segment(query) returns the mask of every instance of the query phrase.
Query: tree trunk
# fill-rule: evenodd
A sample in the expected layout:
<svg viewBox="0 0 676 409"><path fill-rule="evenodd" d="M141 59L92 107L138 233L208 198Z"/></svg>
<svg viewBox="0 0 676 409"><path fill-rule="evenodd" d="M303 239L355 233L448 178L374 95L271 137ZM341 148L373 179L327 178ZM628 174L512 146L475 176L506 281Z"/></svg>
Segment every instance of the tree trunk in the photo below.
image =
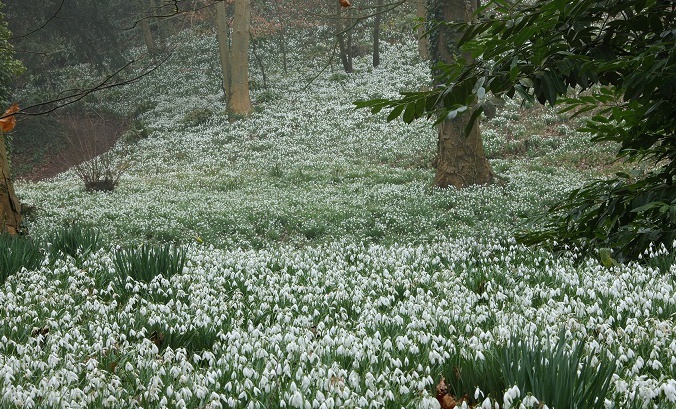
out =
<svg viewBox="0 0 676 409"><path fill-rule="evenodd" d="M380 40L380 30L381 20L383 9L383 0L378 0L376 5L376 9L375 13L373 35L373 62L372 60L373 67L379 66L380 62L380 50L379 46Z"/></svg>
<svg viewBox="0 0 676 409"><path fill-rule="evenodd" d="M154 38L150 24L151 17L154 21L154 16L156 11L153 2L148 6L144 0L137 0L136 2L138 9L138 23L141 29L144 44L151 55L156 55L158 52L158 48Z"/></svg>
<svg viewBox="0 0 676 409"><path fill-rule="evenodd" d="M147 18L143 18L140 22L143 34L144 43L149 53L153 55L157 54L158 49L156 44Z"/></svg>
<svg viewBox="0 0 676 409"><path fill-rule="evenodd" d="M485 156L482 141L480 137L478 120L476 121L472 130L469 135L465 138L465 129L469 120L469 115L465 115L460 118L445 121L438 125L438 147L435 185L441 187L453 186L457 188L461 188L478 184L488 184L493 182L493 172Z"/></svg>
<svg viewBox="0 0 676 409"><path fill-rule="evenodd" d="M257 64L261 71L262 83L262 88L267 88L267 77L265 72L265 68L262 60L257 52L256 43L257 45L257 40L250 34L251 47L251 51Z"/></svg>
<svg viewBox="0 0 676 409"><path fill-rule="evenodd" d="M279 23L281 24L280 31L280 40L279 45L280 51L282 55L282 61L284 75L288 73L287 66L288 66L287 61L286 38L286 27L283 21Z"/></svg>
<svg viewBox="0 0 676 409"><path fill-rule="evenodd" d="M251 0L236 0L234 10L233 27L232 44L230 52L231 60L231 97L229 100L228 110L231 114L238 115L247 115L252 112L252 108L249 91L249 45L251 10Z"/></svg>
<svg viewBox="0 0 676 409"><path fill-rule="evenodd" d="M426 30L424 24L418 27L417 30L418 45L419 55L422 60L429 60L429 43L428 38L425 34ZM427 0L416 0L416 17L424 19L427 19Z"/></svg>
<svg viewBox="0 0 676 409"><path fill-rule="evenodd" d="M13 236L19 232L21 222L20 203L16 197L12 183L4 136L0 134L0 233L6 232Z"/></svg>
<svg viewBox="0 0 676 409"><path fill-rule="evenodd" d="M336 2L337 6L338 14L336 21L336 29L338 41L340 57L343 67L346 73L353 73L352 57L351 28L346 30L341 15L343 11L340 3Z"/></svg>
<svg viewBox="0 0 676 409"><path fill-rule="evenodd" d="M231 95L231 74L230 51L230 39L229 33L230 29L228 23L226 5L225 1L221 1L216 4L217 16L216 14L217 32L217 38L219 46L219 52L222 75L222 86L226 102L226 106L228 106Z"/></svg>
<svg viewBox="0 0 676 409"><path fill-rule="evenodd" d="M494 175L485 155L479 131L479 124L477 119L468 136L465 131L471 116L467 113L450 120L446 120L438 125L438 151L435 184L440 187L454 186L460 188L478 184L487 184L493 181ZM442 7L435 7L442 12L436 19L444 21L471 21L477 6L476 0L436 0ZM433 50L436 60L448 63L453 63L457 54L456 44L461 34L445 26L439 26Z"/></svg>
<svg viewBox="0 0 676 409"><path fill-rule="evenodd" d="M153 10L154 22L156 26L156 33L160 47L164 48L166 42L165 40L167 36L165 32L165 24L162 18L158 18L158 14L162 14L161 11L161 7L158 3L158 0L151 0L150 5Z"/></svg>

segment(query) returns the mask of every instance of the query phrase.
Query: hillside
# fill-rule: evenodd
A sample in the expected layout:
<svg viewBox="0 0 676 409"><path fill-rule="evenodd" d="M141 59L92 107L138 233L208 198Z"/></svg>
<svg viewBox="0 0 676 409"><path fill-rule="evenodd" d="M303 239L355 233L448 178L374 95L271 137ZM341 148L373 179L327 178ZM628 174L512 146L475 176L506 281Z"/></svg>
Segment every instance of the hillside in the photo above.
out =
<svg viewBox="0 0 676 409"><path fill-rule="evenodd" d="M662 248L645 255L649 263L605 267L594 258L517 245L512 236L567 191L614 170L613 147L593 144L575 130L576 124L548 108L522 108L514 101L482 125L486 150L500 182L491 186L442 190L431 187L436 134L430 123L405 124L352 108L354 100L389 96L426 84L429 68L417 60L415 43L387 44L377 70L366 59L356 60L356 74L345 75L335 66L309 83L324 61L308 61L298 49L285 75L270 56L266 88L254 66L254 115L231 122L223 112L215 38L186 31L173 39L176 50L167 64L134 84L99 95L81 108L132 119L133 125L113 149L114 160L132 164L113 193L87 193L73 170L39 182L22 181L15 186L20 199L34 208L26 225L40 249L37 264L8 276L0 292L0 406L17 407L438 407L434 389L443 374L454 396L468 395L472 405L528 401L527 393L547 402L606 402L608 407L676 407L676 302L673 257Z"/></svg>

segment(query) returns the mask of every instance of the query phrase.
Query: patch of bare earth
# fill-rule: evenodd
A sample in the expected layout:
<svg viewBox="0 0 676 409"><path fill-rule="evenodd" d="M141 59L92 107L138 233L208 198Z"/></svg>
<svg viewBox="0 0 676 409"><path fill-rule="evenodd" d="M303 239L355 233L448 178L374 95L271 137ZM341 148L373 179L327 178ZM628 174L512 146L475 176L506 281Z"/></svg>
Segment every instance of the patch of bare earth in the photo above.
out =
<svg viewBox="0 0 676 409"><path fill-rule="evenodd" d="M19 140L15 137L15 143L23 145L11 156L16 180L38 181L53 177L80 163L91 159L110 150L125 131L125 122L120 119L99 115L74 116L62 114L54 117L54 123L58 125L58 130L54 131L47 144L40 138L34 138L30 140Z"/></svg>

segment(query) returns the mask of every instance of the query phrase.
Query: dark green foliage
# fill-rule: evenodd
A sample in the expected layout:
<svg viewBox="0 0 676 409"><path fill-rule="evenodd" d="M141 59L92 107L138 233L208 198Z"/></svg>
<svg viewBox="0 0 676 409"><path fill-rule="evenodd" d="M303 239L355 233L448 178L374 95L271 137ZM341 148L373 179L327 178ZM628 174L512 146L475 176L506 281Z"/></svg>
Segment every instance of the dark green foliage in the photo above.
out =
<svg viewBox="0 0 676 409"><path fill-rule="evenodd" d="M56 117L49 115L43 115L39 116L28 116L21 119L21 126L17 126L12 132L11 143L8 144L8 151L11 147L10 155L12 172L16 175L24 175L31 172L31 170L44 164L46 158L50 157L56 153L60 153L65 146L67 138L67 129L57 121Z"/></svg>
<svg viewBox="0 0 676 409"><path fill-rule="evenodd" d="M150 283L155 277L160 276L169 279L174 275L181 273L185 264L186 259L184 250L168 245L160 246L156 247L145 244L138 248L116 251L114 258L114 262L117 274L122 284L125 282L128 277L140 282Z"/></svg>
<svg viewBox="0 0 676 409"><path fill-rule="evenodd" d="M574 341L570 342L562 332L555 344L537 339L528 341L512 338L506 345L495 345L483 353L484 359L459 356L442 369L450 394L457 396L472 395L477 387L487 396L501 399L506 389L514 385L518 386L522 398L529 394L532 395L551 408L604 408L604 399L610 399L609 390L615 367L615 363L606 358L603 351L592 355L584 349L584 342Z"/></svg>
<svg viewBox="0 0 676 409"><path fill-rule="evenodd" d="M12 101L9 101L11 90L11 84L15 76L21 73L23 69L21 62L15 59L15 52L9 41L11 34L6 21L6 17L4 13L0 13L0 104L2 104L2 113ZM0 1L0 10L6 6Z"/></svg>
<svg viewBox="0 0 676 409"><path fill-rule="evenodd" d="M129 10L106 0L79 1L75 0L35 0L28 2L16 1L8 3L6 10L11 29L14 35L12 41L20 52L19 57L28 68L30 73L42 77L46 82L50 81L50 69L78 63L87 62L101 68L111 65L118 66L122 64L122 27L128 24L122 16Z"/></svg>
<svg viewBox="0 0 676 409"><path fill-rule="evenodd" d="M568 408L603 409L614 372L615 364L604 357L601 352L597 355L599 362L594 364L594 356L584 351L584 343L576 341L569 343L562 333L557 343L553 344L539 340L526 342L513 340L501 352L501 361L502 369L507 385L516 385L520 388L522 396L530 393L551 408Z"/></svg>
<svg viewBox="0 0 676 409"><path fill-rule="evenodd" d="M594 111L593 115L582 130L590 133L594 141L618 143L617 156L629 162L648 164L649 172L636 178L621 174L611 180L592 183L574 192L551 209L545 229L522 234L519 238L528 244L547 241L589 249L612 248L619 259L635 258L653 242L672 247L676 228L676 190L674 186L676 150L676 32L672 27L676 12L671 0L613 0L602 2L592 1L540 0L533 5L494 0L481 10L477 22L470 24L440 22L465 31L459 42L460 50L477 58L469 64L460 55L455 65L438 64L439 81L443 85L429 91L405 93L400 100L379 99L355 102L358 107L370 108L374 114L384 108L392 108L388 120L402 116L407 123L417 118L436 116L439 120L472 111L473 122L483 112L491 115L503 97L521 97L525 103L563 103L574 115ZM568 97L570 89L579 91L576 97Z"/></svg>
<svg viewBox="0 0 676 409"><path fill-rule="evenodd" d="M69 256L77 260L81 260L91 253L95 252L105 246L99 233L96 229L89 227L75 224L58 229L47 239L50 244L49 253L52 260L65 256Z"/></svg>
<svg viewBox="0 0 676 409"><path fill-rule="evenodd" d="M10 236L3 233L0 237L0 285L4 284L8 277L20 271L24 267L28 270L33 270L40 266L43 256L39 246L29 238L17 236Z"/></svg>
<svg viewBox="0 0 676 409"><path fill-rule="evenodd" d="M184 116L181 122L184 126L189 127L197 126L205 123L213 116L213 112L207 108L196 108L187 112Z"/></svg>
<svg viewBox="0 0 676 409"><path fill-rule="evenodd" d="M494 398L501 398L507 387L511 386L506 383L506 378L501 370L501 358L499 354L495 353L485 354L485 359L481 360L474 357L455 356L455 359L451 358L452 366L444 367L444 374L445 380L448 386L448 392L456 396L472 395L478 386L487 397L489 395Z"/></svg>
<svg viewBox="0 0 676 409"><path fill-rule="evenodd" d="M636 259L650 247L651 243L661 243L670 247L676 238L676 186L666 183L658 173L654 173L637 181L624 174L619 174L614 179L594 182L573 191L563 200L550 208L550 215L545 215L545 225L537 231L522 233L517 237L526 244L536 244L549 239L562 241L560 245L573 243L585 251L592 252L595 248L614 247L614 257L621 261Z"/></svg>
<svg viewBox="0 0 676 409"><path fill-rule="evenodd" d="M184 348L189 355L200 354L201 352L211 350L219 338L217 329L213 327L191 327L182 332L169 330L162 325L146 325L146 333L149 339L157 345L160 351L170 348L173 350L180 348Z"/></svg>

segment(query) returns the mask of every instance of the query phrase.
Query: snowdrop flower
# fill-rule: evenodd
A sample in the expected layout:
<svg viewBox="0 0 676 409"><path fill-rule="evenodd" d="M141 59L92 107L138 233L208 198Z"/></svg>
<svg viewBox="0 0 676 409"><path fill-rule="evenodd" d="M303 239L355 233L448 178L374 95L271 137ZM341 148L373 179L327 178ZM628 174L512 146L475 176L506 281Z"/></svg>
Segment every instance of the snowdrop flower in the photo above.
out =
<svg viewBox="0 0 676 409"><path fill-rule="evenodd" d="M539 403L538 399L531 395L527 395L523 400L523 405L525 405L527 407L532 407L538 405Z"/></svg>
<svg viewBox="0 0 676 409"><path fill-rule="evenodd" d="M293 407L298 408L302 408L303 406L303 397L299 391L295 391L297 392L294 392L290 400L289 399L289 404Z"/></svg>

